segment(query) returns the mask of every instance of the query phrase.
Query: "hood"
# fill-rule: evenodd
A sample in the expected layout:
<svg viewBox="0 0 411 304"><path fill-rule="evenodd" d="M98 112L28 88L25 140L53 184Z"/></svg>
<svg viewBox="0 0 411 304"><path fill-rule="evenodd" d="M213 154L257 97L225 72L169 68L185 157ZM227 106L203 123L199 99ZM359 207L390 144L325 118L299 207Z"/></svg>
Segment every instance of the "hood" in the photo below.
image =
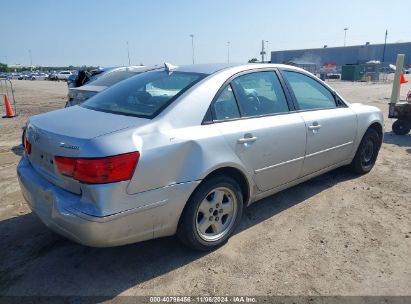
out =
<svg viewBox="0 0 411 304"><path fill-rule="evenodd" d="M134 117L108 113L98 111L84 108L79 106L74 106L34 116L30 118L30 124L39 129L44 131L58 135L81 139L90 139L127 128L134 126L135 127L144 125L148 123L148 119Z"/></svg>

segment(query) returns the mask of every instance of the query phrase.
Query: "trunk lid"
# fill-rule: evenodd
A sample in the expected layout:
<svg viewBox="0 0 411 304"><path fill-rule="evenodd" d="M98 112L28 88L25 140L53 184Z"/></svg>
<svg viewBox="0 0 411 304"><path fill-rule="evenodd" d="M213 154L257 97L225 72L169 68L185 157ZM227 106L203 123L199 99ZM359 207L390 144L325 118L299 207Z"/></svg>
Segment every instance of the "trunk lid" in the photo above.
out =
<svg viewBox="0 0 411 304"><path fill-rule="evenodd" d="M91 97L104 90L108 87L105 86L85 85L80 87L74 88L70 88L69 91L68 95L69 99L71 105L74 105L79 104L85 101Z"/></svg>
<svg viewBox="0 0 411 304"><path fill-rule="evenodd" d="M34 116L30 119L30 123L35 127L42 131L63 136L67 136L79 139L89 139L113 132L133 126L139 126L148 122L150 120L134 117L108 113L89 109L78 106L75 106Z"/></svg>
<svg viewBox="0 0 411 304"><path fill-rule="evenodd" d="M123 149L120 141L109 141L113 144L109 146L105 140L103 145L98 142L105 135L132 127L141 127L148 124L150 120L146 119L102 112L84 108L77 106L67 108L34 116L29 121L26 131L26 137L32 146L30 155L27 156L35 170L42 176L52 183L71 192L79 194L81 193L79 182L71 178L61 175L57 168L54 158L55 156L76 157L101 157L130 152L130 145L125 144Z"/></svg>

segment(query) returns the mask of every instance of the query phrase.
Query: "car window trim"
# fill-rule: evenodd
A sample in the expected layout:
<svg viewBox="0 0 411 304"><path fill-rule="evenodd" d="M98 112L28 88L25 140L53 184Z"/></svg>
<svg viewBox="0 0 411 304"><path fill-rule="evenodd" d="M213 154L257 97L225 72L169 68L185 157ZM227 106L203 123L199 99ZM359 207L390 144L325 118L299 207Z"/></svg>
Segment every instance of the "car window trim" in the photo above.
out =
<svg viewBox="0 0 411 304"><path fill-rule="evenodd" d="M292 99L292 97L288 87L287 86L283 76L278 68L276 68L275 71L279 80L284 93L286 98L289 109L291 111L295 112L297 109Z"/></svg>
<svg viewBox="0 0 411 304"><path fill-rule="evenodd" d="M250 116L246 116L237 118L233 118L221 120L215 120L211 122L205 123L203 124L221 123L234 121L241 120L256 119L260 118L276 116L294 114L298 112L296 111L291 111L287 112L282 112L278 113L266 114Z"/></svg>
<svg viewBox="0 0 411 304"><path fill-rule="evenodd" d="M301 71L297 71L293 69L283 68L279 68L278 70L281 75L288 90L289 90L292 101L297 112L317 111L320 110L329 110L348 107L348 106L338 94L333 90L331 90L320 81L314 76L308 73L305 73ZM289 82L283 73L285 71L293 72L299 74L304 75L312 79L318 83L328 91L330 92L334 99L335 107L330 108L328 107L324 108L304 109L300 109L297 100ZM342 104L343 105L339 105L337 101L337 97Z"/></svg>
<svg viewBox="0 0 411 304"><path fill-rule="evenodd" d="M234 121L244 119L257 118L289 114L296 112L296 109L291 96L286 86L281 74L279 72L277 67L273 68L259 68L243 71L236 73L228 78L222 85L217 92L211 102L209 108L206 113L201 124L204 125L215 123L219 123L229 121ZM231 84L234 79L243 75L254 73L257 72L274 72L276 75L279 81L285 97L289 110L288 112L274 113L258 115L250 116L242 116L242 112L239 104L237 94L235 91L235 87L231 85L240 115L240 118L233 118L221 120L215 120L215 114L213 114L213 106L223 90L224 90L227 84ZM210 115L209 111L211 111L211 122L210 119Z"/></svg>

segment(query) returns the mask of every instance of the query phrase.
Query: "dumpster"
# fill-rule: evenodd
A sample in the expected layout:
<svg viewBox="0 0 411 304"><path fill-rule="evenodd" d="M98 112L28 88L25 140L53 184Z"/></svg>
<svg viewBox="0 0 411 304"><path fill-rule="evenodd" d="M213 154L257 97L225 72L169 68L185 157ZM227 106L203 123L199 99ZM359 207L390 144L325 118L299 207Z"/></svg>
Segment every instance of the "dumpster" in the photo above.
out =
<svg viewBox="0 0 411 304"><path fill-rule="evenodd" d="M363 76L365 71L364 69L364 65L360 65L356 64L357 65L351 64L349 65L343 65L342 68L341 76L341 80L353 81L357 81L361 80Z"/></svg>

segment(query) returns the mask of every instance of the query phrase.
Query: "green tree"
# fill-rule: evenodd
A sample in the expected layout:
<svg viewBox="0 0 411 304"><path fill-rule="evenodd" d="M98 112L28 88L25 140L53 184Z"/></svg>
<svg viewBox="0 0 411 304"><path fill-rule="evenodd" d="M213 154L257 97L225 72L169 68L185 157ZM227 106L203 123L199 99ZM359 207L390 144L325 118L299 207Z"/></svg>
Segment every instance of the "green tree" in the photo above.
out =
<svg viewBox="0 0 411 304"><path fill-rule="evenodd" d="M258 62L258 59L257 58L253 58L249 60L248 63L253 63Z"/></svg>
<svg viewBox="0 0 411 304"><path fill-rule="evenodd" d="M0 62L0 72L8 72L8 65Z"/></svg>

